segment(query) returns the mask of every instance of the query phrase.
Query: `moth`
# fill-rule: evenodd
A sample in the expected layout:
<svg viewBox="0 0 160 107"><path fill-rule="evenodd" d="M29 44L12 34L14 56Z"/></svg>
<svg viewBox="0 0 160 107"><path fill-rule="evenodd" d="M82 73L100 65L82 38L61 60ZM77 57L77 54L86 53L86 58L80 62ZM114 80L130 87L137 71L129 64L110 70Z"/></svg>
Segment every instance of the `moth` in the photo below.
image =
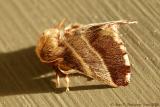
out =
<svg viewBox="0 0 160 107"><path fill-rule="evenodd" d="M64 28L64 20L60 23L52 28L45 30L40 37L36 47L36 53L41 62L46 63L52 66L57 68L56 74L57 80L57 86L61 85L60 84L59 79L59 72L65 74L66 82L66 91L69 91L69 79L68 74L78 73L83 74L89 77L102 82L103 83L112 87L125 86L130 82L131 70L130 64L127 52L124 43L120 37L120 32L119 34L118 28L123 25L137 23L136 21L118 20L120 21L115 21L100 23L86 24L88 25L78 24L71 24Z"/></svg>

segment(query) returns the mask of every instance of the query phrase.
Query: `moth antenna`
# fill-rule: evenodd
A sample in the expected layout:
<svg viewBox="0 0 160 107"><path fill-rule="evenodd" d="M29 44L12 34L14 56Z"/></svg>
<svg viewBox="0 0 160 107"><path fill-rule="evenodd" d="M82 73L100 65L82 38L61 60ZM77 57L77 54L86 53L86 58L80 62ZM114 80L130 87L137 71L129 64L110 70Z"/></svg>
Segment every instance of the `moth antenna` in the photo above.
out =
<svg viewBox="0 0 160 107"><path fill-rule="evenodd" d="M66 21L65 17L57 26L58 29L60 29L64 28L64 24Z"/></svg>
<svg viewBox="0 0 160 107"><path fill-rule="evenodd" d="M64 40L65 39L64 34L64 23L66 22L66 18L64 18L57 26L58 30L59 28L60 34L59 39L62 40Z"/></svg>
<svg viewBox="0 0 160 107"><path fill-rule="evenodd" d="M128 24L137 24L139 22L137 21L129 21Z"/></svg>
<svg viewBox="0 0 160 107"><path fill-rule="evenodd" d="M122 25L122 24L137 24L138 23L138 21L120 20L119 21L103 22L103 23L92 23L92 24L88 24L88 25L84 26L85 29L87 29L93 26L102 26L100 28L104 29L103 28L105 28L108 27L108 25L118 25L117 28L119 25ZM98 29L99 29L99 28Z"/></svg>
<svg viewBox="0 0 160 107"><path fill-rule="evenodd" d="M64 23L66 22L66 18L64 18L61 22L53 26L53 28L60 29L58 30L64 29Z"/></svg>
<svg viewBox="0 0 160 107"><path fill-rule="evenodd" d="M115 29L119 28L120 25L129 24L137 24L139 22L135 21L124 20L120 20L118 21L114 21L103 23L102 22L103 26L100 28L104 29L108 27L109 26L115 25L114 26L114 28L117 28Z"/></svg>
<svg viewBox="0 0 160 107"><path fill-rule="evenodd" d="M112 23L115 24L113 23L119 24L137 24L138 22L139 21L135 21L123 20L119 20L121 21L116 21Z"/></svg>

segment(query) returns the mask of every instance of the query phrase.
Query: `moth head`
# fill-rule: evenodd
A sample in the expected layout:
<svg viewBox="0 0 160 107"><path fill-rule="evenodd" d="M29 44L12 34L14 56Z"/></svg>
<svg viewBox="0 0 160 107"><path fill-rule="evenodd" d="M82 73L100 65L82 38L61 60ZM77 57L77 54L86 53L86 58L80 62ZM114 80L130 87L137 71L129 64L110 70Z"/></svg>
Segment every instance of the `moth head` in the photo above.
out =
<svg viewBox="0 0 160 107"><path fill-rule="evenodd" d="M60 33L60 30L56 28L50 28L52 29L48 29L43 32L42 35L41 35L36 47L36 53L39 58L42 62L44 62L48 63L53 62L57 59L62 56L63 53L65 48L64 47L62 44L61 39L62 41L61 37L62 33Z"/></svg>

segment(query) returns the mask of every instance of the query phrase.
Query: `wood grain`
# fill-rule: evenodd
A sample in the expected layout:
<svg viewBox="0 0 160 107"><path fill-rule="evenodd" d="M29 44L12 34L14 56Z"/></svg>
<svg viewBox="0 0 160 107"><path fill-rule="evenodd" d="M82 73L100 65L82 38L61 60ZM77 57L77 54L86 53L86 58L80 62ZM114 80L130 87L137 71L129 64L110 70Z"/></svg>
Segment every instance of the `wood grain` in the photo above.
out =
<svg viewBox="0 0 160 107"><path fill-rule="evenodd" d="M0 0L0 74L0 107L43 107L41 106L50 107L105 107L112 106L110 107L121 106L138 106L138 104L142 106L149 107L154 105L158 107L160 104L160 56L160 16L160 0L113 0L70 0L66 1L62 0ZM126 44L132 66L132 72L131 83L128 87L112 88L100 84L98 81L88 81L85 77L77 75L71 76L71 92L65 92L65 81L61 80L62 86L60 89L56 89L50 79L55 79L54 75L51 68L40 63L34 52L35 45L41 32L62 20L64 18L66 18L68 22L66 24L77 22L86 24L96 22L100 22L124 19L136 20L140 23L136 25L126 26L121 29L122 37Z"/></svg>

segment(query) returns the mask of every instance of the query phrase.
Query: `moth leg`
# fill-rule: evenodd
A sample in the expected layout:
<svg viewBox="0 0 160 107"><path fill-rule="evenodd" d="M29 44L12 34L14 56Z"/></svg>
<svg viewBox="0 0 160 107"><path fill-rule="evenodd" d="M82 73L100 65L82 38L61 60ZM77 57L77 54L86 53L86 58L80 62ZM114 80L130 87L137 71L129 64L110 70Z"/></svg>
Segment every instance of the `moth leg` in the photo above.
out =
<svg viewBox="0 0 160 107"><path fill-rule="evenodd" d="M59 89L60 85L60 79L59 74L60 73L56 72L56 87L58 87Z"/></svg>
<svg viewBox="0 0 160 107"><path fill-rule="evenodd" d="M69 81L70 83L68 75L71 74L78 73L78 71L73 69L72 69L64 64L60 64L58 65L58 69L61 73L65 74L66 87L66 91L69 91Z"/></svg>
<svg viewBox="0 0 160 107"><path fill-rule="evenodd" d="M69 91L69 81L70 83L69 79L68 74L65 76L66 84L66 91Z"/></svg>
<svg viewBox="0 0 160 107"><path fill-rule="evenodd" d="M70 74L79 73L78 70L76 70L66 66L67 65L61 64L58 65L58 70L62 73L66 75Z"/></svg>
<svg viewBox="0 0 160 107"><path fill-rule="evenodd" d="M68 75L70 74L77 73L76 71L72 69L70 70L65 71L61 69L58 69L62 72L61 73L65 74L66 86L66 91L69 91L69 81L70 83Z"/></svg>
<svg viewBox="0 0 160 107"><path fill-rule="evenodd" d="M62 73L67 75L70 74L78 73L79 72L73 69L69 70L64 71L66 70L59 69Z"/></svg>

